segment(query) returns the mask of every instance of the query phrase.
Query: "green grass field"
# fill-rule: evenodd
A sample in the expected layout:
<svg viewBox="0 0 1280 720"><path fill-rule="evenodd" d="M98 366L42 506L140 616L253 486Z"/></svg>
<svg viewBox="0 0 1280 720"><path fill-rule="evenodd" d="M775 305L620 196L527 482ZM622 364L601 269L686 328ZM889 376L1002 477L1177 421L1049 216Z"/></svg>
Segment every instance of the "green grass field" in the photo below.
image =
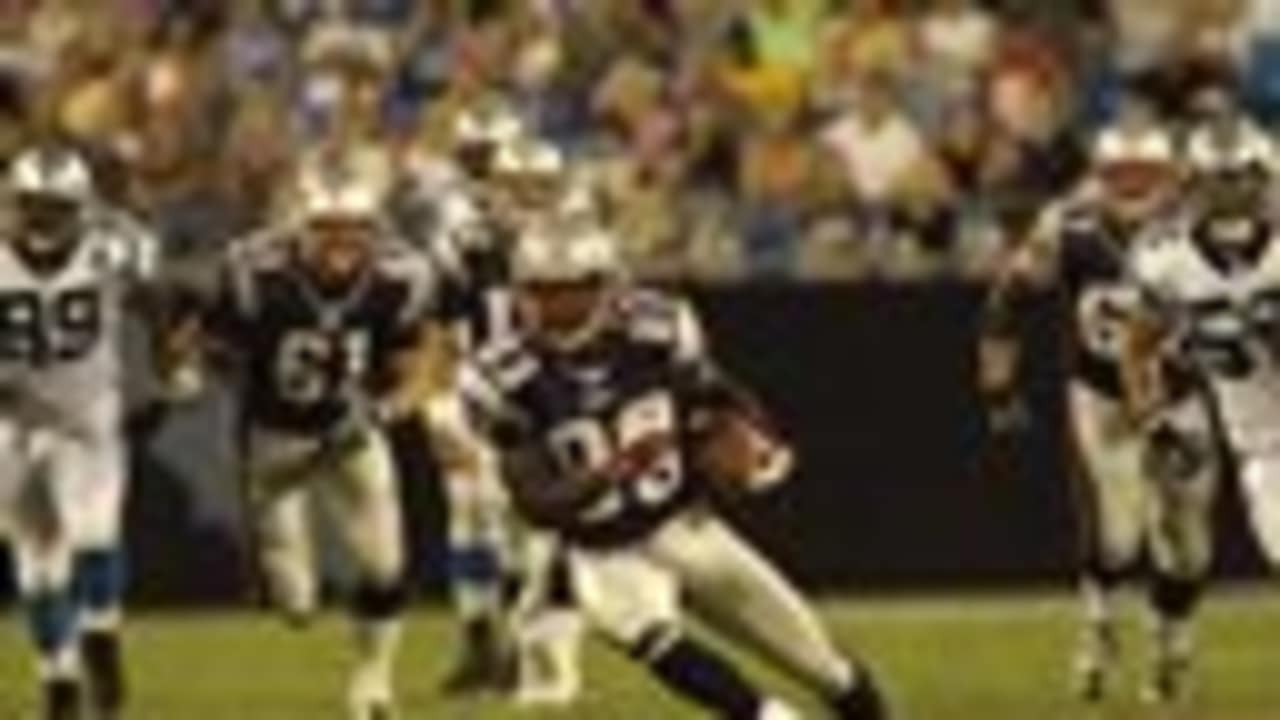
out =
<svg viewBox="0 0 1280 720"><path fill-rule="evenodd" d="M1064 671L1075 632L1071 604L1065 596L899 599L830 602L823 607L844 644L863 649L878 667L903 718L920 720L1280 720L1280 594L1255 590L1221 591L1208 607L1202 630L1198 688L1186 705L1166 710L1148 709L1134 699L1143 646L1136 622L1127 639L1128 675L1114 698L1098 708L1086 708L1068 698ZM303 633L289 632L268 616L233 614L153 614L134 619L130 634L136 688L134 720L279 720L341 718L342 674L346 657L345 626L336 616ZM640 673L603 647L592 647L587 667L588 691L580 704L571 711L555 713L511 710L495 699L467 704L442 702L433 691L451 655L452 629L443 610L416 613L409 629L400 677L406 718L486 720L570 718L580 720L675 720L699 717L668 699ZM13 617L0 626L0 720L31 717L30 667ZM792 688L754 667L762 680L790 695Z"/></svg>

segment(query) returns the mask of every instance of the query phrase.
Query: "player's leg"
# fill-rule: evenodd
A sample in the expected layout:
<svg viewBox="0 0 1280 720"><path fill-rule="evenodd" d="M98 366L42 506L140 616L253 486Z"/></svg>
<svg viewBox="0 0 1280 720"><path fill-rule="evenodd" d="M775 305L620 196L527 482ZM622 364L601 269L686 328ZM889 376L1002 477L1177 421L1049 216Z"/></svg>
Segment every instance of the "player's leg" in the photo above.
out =
<svg viewBox="0 0 1280 720"><path fill-rule="evenodd" d="M73 573L80 618L80 645L91 702L99 718L116 718L123 710L127 692L121 633L126 574L122 532L126 485L123 440L114 432L118 423L110 422L95 438L66 438L50 459L58 466L57 474L67 477L71 495L67 500L76 550Z"/></svg>
<svg viewBox="0 0 1280 720"><path fill-rule="evenodd" d="M362 720L380 720L392 717L394 692L393 675L402 629L402 617L406 599L403 521L398 483L388 445L382 435L371 432L367 442L341 462L334 473L326 473L318 487L356 564L358 575L350 606L353 621L356 663L349 687L349 699L353 717Z"/></svg>
<svg viewBox="0 0 1280 720"><path fill-rule="evenodd" d="M870 672L860 663L852 662L838 650L817 616L795 587L774 566L717 517L709 513L692 513L673 522L654 545L658 558L677 573L693 605L708 622L756 650L819 695L844 720L878 720L887 716L880 692Z"/></svg>
<svg viewBox="0 0 1280 720"><path fill-rule="evenodd" d="M1101 696L1118 650L1118 635L1115 618L1117 599L1123 582L1139 557L1148 514L1149 492L1142 471L1142 438L1128 423L1118 403L1080 385L1071 385L1069 392L1070 418L1079 464L1079 496L1083 549L1080 585L1084 624L1073 667L1078 692L1087 699L1095 699Z"/></svg>
<svg viewBox="0 0 1280 720"><path fill-rule="evenodd" d="M1240 479L1249 517L1255 537L1264 555L1274 569L1280 570L1280 450L1271 450L1266 452L1242 453L1240 459Z"/></svg>
<svg viewBox="0 0 1280 720"><path fill-rule="evenodd" d="M316 479L284 476L280 469L299 456L297 442L264 434L250 436L248 466L245 479L249 504L249 512L260 569L263 574L269 602L294 626L304 626L314 615L320 602L308 485Z"/></svg>
<svg viewBox="0 0 1280 720"><path fill-rule="evenodd" d="M447 537L451 591L463 630L462 655L444 683L446 691L459 692L503 686L510 680L508 643L503 632L505 568L508 551L507 503L497 472L497 465L492 451L468 423L458 395L448 394L433 401L426 409L427 424L437 462L441 469L447 513Z"/></svg>
<svg viewBox="0 0 1280 720"><path fill-rule="evenodd" d="M641 546L615 550L592 551L576 548L570 550L569 561L575 591L590 622L610 640L647 668L670 691L729 720L753 720L770 717L767 712L787 717L781 705L768 699L742 676L734 665L720 653L685 634L679 618L679 584L673 572L650 558Z"/></svg>
<svg viewBox="0 0 1280 720"><path fill-rule="evenodd" d="M580 650L583 622L573 594L565 550L561 542L549 533L529 531L520 540L521 557L520 588L511 617L516 652L516 679L515 698L518 703L564 705L576 700L581 688Z"/></svg>
<svg viewBox="0 0 1280 720"><path fill-rule="evenodd" d="M1190 406L1173 410L1166 423L1149 436L1145 464L1154 489L1149 529L1153 568L1149 598L1153 618L1154 654L1145 694L1152 701L1170 701L1183 693L1193 654L1193 619L1200 602L1213 554L1213 506L1222 467L1217 444L1212 437L1208 417L1203 410Z"/></svg>
<svg viewBox="0 0 1280 720"><path fill-rule="evenodd" d="M82 701L78 614L73 577L75 551L58 483L47 460L47 449L29 431L4 437L3 469L4 483L14 489L9 536L16 574L16 583L28 630L37 653L38 668L44 695L44 717L49 720L80 717Z"/></svg>

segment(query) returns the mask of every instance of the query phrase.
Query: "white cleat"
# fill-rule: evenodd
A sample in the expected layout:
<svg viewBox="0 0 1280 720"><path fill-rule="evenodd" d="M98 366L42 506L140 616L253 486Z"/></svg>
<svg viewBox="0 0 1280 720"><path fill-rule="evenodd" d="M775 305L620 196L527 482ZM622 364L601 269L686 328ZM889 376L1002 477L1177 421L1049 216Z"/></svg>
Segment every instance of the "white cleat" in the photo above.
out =
<svg viewBox="0 0 1280 720"><path fill-rule="evenodd" d="M384 678L376 677L368 673L357 673L352 683L348 697L349 717L353 720L397 720L399 716L396 710L389 682Z"/></svg>
<svg viewBox="0 0 1280 720"><path fill-rule="evenodd" d="M581 645L582 623L576 613L561 612L545 615L540 623L534 623L517 633L516 666L516 684L512 700L519 705L529 707L564 707L572 704L580 697L582 688L581 667Z"/></svg>
<svg viewBox="0 0 1280 720"><path fill-rule="evenodd" d="M790 705L778 699L770 698L764 704L761 708L759 715L758 720L802 720L802 715Z"/></svg>
<svg viewBox="0 0 1280 720"><path fill-rule="evenodd" d="M1109 624L1095 624L1087 627L1082 636L1080 646L1073 663L1073 682L1074 694L1084 702L1099 702L1105 697L1113 668L1119 655L1119 641L1114 627Z"/></svg>
<svg viewBox="0 0 1280 720"><path fill-rule="evenodd" d="M565 707L575 702L580 696L582 683L576 639L567 646L563 643L532 643L520 648L518 655L518 681L513 697L515 703L522 706Z"/></svg>

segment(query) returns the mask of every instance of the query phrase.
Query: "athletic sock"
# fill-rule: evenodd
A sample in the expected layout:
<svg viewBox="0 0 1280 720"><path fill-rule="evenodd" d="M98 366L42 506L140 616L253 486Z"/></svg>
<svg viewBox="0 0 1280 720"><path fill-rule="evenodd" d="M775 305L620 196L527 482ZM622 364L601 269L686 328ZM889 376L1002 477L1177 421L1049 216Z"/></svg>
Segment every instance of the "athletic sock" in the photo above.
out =
<svg viewBox="0 0 1280 720"><path fill-rule="evenodd" d="M840 720L883 720L888 717L882 695L872 674L863 668L858 668L848 688L831 701L831 706Z"/></svg>
<svg viewBox="0 0 1280 720"><path fill-rule="evenodd" d="M402 611L404 604L404 591L398 587L365 586L356 593L353 610L356 665L353 679L352 692L366 700L390 701L395 660L398 653L402 631Z"/></svg>
<svg viewBox="0 0 1280 720"><path fill-rule="evenodd" d="M747 682L732 664L710 649L696 642L673 633L664 633L662 637L657 637L639 645L635 653L669 689L704 707L714 710L727 720L756 720L766 700L751 684Z"/></svg>

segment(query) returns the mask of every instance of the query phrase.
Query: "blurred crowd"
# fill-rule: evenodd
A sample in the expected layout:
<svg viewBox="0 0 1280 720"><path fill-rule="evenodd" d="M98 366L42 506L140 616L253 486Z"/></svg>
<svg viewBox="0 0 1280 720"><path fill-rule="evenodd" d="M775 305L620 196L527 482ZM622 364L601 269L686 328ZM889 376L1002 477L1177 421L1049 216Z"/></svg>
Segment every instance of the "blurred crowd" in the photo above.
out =
<svg viewBox="0 0 1280 720"><path fill-rule="evenodd" d="M1231 76L1254 114L1266 121L1280 118L1280 0L461 0L0 0L0 156L36 128L68 135L90 150L111 194L154 220L173 253L216 244L262 222L274 209L273 197L301 153L357 145L378 148L395 172L449 152L454 116L480 103L505 102L590 170L633 263L646 272L686 277L923 278L981 273L1006 240L1017 235L1046 199L1068 187L1083 168L1090 130L1104 121L1126 81L1141 76L1174 104L1197 78Z"/></svg>

